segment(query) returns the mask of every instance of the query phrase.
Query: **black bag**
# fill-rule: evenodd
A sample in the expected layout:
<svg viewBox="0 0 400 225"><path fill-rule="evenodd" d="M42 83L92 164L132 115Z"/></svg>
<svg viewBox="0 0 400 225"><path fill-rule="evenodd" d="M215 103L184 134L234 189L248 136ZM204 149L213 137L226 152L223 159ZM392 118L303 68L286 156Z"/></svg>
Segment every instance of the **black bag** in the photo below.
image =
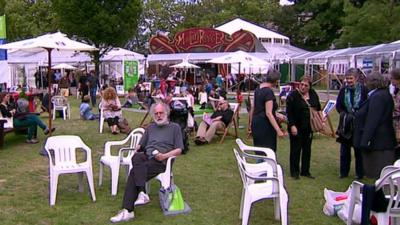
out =
<svg viewBox="0 0 400 225"><path fill-rule="evenodd" d="M118 127L120 130L120 132L128 134L130 133L132 129L130 127L128 122L126 118L120 118L118 122Z"/></svg>
<svg viewBox="0 0 400 225"><path fill-rule="evenodd" d="M338 126L336 133L338 136L338 137L336 141L340 143L350 142L352 138L354 129L354 114L352 113L341 112L340 115Z"/></svg>

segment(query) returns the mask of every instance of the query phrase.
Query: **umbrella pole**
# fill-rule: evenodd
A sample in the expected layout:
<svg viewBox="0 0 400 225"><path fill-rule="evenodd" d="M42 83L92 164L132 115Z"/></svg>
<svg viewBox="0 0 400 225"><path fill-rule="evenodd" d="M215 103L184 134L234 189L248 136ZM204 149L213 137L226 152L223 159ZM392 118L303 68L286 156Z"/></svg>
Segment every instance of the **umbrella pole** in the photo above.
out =
<svg viewBox="0 0 400 225"><path fill-rule="evenodd" d="M51 101L51 90L52 86L51 77L51 53L52 49L48 48L46 48L46 49L48 53L48 69L47 73L48 83L48 94L49 100L48 104L49 116L49 128L48 128L50 132L49 135L50 137L52 134L52 118Z"/></svg>

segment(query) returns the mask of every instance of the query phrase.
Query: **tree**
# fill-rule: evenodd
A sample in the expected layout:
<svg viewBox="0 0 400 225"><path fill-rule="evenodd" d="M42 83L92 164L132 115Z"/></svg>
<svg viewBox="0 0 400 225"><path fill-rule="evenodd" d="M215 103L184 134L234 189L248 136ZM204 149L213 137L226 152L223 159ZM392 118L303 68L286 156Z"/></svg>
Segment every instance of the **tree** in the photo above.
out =
<svg viewBox="0 0 400 225"><path fill-rule="evenodd" d="M6 15L7 29L7 39L11 41L20 40L40 35L47 32L51 32L56 31L57 25L57 21L54 13L52 9L52 4L47 0L26 1L24 0L8 0L6 1L0 1L0 15L4 14Z"/></svg>
<svg viewBox="0 0 400 225"><path fill-rule="evenodd" d="M134 36L126 45L129 49L135 49L136 51L145 52L145 44L147 43L151 36L155 35L159 32L173 32L176 28L182 21L183 17L182 13L184 9L185 1L169 0L148 0L143 2L143 12L141 15L137 33Z"/></svg>
<svg viewBox="0 0 400 225"><path fill-rule="evenodd" d="M342 35L336 41L336 45L340 47L370 45L397 40L400 40L400 25L398 22L400 19L400 5L399 1L389 0L382 1L365 1L361 8L352 4L346 3L344 9L346 13L346 17L344 19L344 25L342 31Z"/></svg>
<svg viewBox="0 0 400 225"><path fill-rule="evenodd" d="M274 11L278 10L279 6L279 0L249 0L245 1L239 0L204 0L202 1L196 1L186 5L185 10L183 23L178 27L181 29L192 27L214 27L233 19L237 18L241 18L265 27L271 19Z"/></svg>
<svg viewBox="0 0 400 225"><path fill-rule="evenodd" d="M319 50L326 49L339 37L342 26L342 20L345 15L343 9L343 0L312 0L306 1L298 0L294 0L294 5L290 6L286 6L275 15L273 20L277 24L281 31L290 37L293 44L310 50ZM295 22L291 24L286 22L281 18L288 18L291 22Z"/></svg>
<svg viewBox="0 0 400 225"><path fill-rule="evenodd" d="M100 57L112 47L121 47L137 32L138 22L142 9L142 5L140 0L104 0L100 1L96 0L67 0L52 0L55 12L56 12L59 20L61 29L67 33L77 35L77 38L85 41L96 46L101 51L92 53L93 60L95 64L97 74L100 61Z"/></svg>

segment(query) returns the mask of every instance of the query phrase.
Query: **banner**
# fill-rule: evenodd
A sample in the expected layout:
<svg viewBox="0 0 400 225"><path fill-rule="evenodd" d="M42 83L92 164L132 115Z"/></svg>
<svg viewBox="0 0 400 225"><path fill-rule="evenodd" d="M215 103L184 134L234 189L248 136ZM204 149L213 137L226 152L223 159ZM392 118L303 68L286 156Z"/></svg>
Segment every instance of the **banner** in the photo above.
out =
<svg viewBox="0 0 400 225"><path fill-rule="evenodd" d="M1 16L0 17L0 39L6 39L6 19L5 15Z"/></svg>
<svg viewBox="0 0 400 225"><path fill-rule="evenodd" d="M2 44L6 44L6 19L5 15L1 16L0 17L0 45ZM5 60L7 60L7 50L0 49L0 61Z"/></svg>
<svg viewBox="0 0 400 225"><path fill-rule="evenodd" d="M7 50L4 49L0 49L0 61L5 60L7 60ZM5 44L6 44L6 40L5 39L1 39L0 37L0 45Z"/></svg>
<svg viewBox="0 0 400 225"><path fill-rule="evenodd" d="M124 70L124 90L128 92L129 88L133 88L137 83L139 78L138 67L138 61L125 61L123 62Z"/></svg>

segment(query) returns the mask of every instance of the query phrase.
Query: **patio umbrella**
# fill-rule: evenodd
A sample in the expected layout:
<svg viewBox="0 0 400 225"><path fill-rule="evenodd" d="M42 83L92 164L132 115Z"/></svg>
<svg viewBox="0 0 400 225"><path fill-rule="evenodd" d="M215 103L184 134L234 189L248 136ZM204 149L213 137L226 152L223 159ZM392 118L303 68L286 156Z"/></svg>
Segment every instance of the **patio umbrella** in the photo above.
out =
<svg viewBox="0 0 400 225"><path fill-rule="evenodd" d="M67 69L72 70L77 69L77 68L71 65L64 63L60 63L62 64L58 64L52 67L52 69Z"/></svg>
<svg viewBox="0 0 400 225"><path fill-rule="evenodd" d="M182 62L171 66L169 67L174 68L180 68L184 69L184 73L185 79L186 81L186 75L187 69L194 68L200 68L200 67L187 61L188 60L183 60Z"/></svg>
<svg viewBox="0 0 400 225"><path fill-rule="evenodd" d="M50 77L51 71L51 53L53 49L61 50L78 51L94 51L99 50L92 46L69 39L66 35L60 32L55 32L57 33L43 35L38 37L21 41L13 42L4 45L0 45L0 49L21 50L31 52L47 51L48 55L48 75L49 85L48 89L49 93L49 99L51 99L51 81ZM51 136L52 120L52 114L51 110L49 110L49 126L50 134ZM51 101L49 101L49 109L50 109L51 105Z"/></svg>
<svg viewBox="0 0 400 225"><path fill-rule="evenodd" d="M240 66L253 67L265 66L269 64L268 62L255 56L253 56L243 51L238 50L240 51L233 52L226 55L209 60L207 63L222 64L238 64L239 66L239 74L240 72Z"/></svg>
<svg viewBox="0 0 400 225"><path fill-rule="evenodd" d="M222 64L238 64L238 74L240 74L241 70L241 66L247 68L258 68L270 66L268 62L255 56L253 56L243 51L239 50L240 51L233 52L226 55L209 60L207 63ZM250 96L250 76L249 79L249 91L248 96Z"/></svg>
<svg viewBox="0 0 400 225"><path fill-rule="evenodd" d="M121 61L129 59L130 60L134 59L135 60L143 60L145 59L144 55L140 54L136 52L131 51L121 48L113 48L101 57L101 61Z"/></svg>

